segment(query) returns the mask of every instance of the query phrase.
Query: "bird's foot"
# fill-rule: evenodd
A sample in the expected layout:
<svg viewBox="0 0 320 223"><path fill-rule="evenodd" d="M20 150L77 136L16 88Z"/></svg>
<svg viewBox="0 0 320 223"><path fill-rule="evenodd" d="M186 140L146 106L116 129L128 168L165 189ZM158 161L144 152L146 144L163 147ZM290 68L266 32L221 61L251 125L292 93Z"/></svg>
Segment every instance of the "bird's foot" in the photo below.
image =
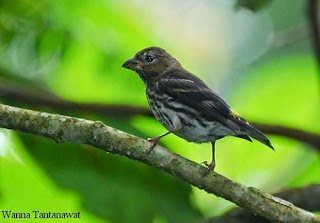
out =
<svg viewBox="0 0 320 223"><path fill-rule="evenodd" d="M201 164L204 164L207 168L203 175L202 174L202 178L207 176L211 171L214 171L215 165L215 161L213 160L209 165L207 162L207 161L202 162Z"/></svg>
<svg viewBox="0 0 320 223"><path fill-rule="evenodd" d="M160 140L161 137L156 137L152 138L148 138L147 141L148 141L152 144L150 146L147 154L149 155L153 150L156 145L157 145L159 140Z"/></svg>
<svg viewBox="0 0 320 223"><path fill-rule="evenodd" d="M200 165L204 164L207 168L208 166L209 165L207 161L204 161L200 163Z"/></svg>

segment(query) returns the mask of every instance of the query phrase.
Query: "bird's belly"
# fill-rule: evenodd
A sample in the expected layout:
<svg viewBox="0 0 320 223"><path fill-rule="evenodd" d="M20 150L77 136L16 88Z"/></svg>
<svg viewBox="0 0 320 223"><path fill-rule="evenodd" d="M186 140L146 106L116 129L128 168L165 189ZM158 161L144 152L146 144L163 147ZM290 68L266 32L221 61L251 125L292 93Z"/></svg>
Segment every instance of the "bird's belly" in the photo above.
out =
<svg viewBox="0 0 320 223"><path fill-rule="evenodd" d="M180 112L173 108L167 108L164 104L153 101L154 102L149 103L153 114L160 123L167 129L177 135L191 142L201 143L204 142L213 141L221 136L230 135L234 135L234 132L217 122L209 122L200 117L199 118L199 114L193 113Z"/></svg>
<svg viewBox="0 0 320 223"><path fill-rule="evenodd" d="M230 130L219 123L217 122L213 122L207 123L207 126L200 125L197 121L194 121L190 120L190 122L183 125L181 129L175 133L177 135L187 140L188 141L200 143L204 142L213 141L223 136L229 135L233 135L234 133Z"/></svg>
<svg viewBox="0 0 320 223"><path fill-rule="evenodd" d="M199 143L211 141L213 140L214 142L214 137L209 135L209 133L208 129L201 127L194 127L184 126L182 129L174 133L182 138L186 139L187 141Z"/></svg>
<svg viewBox="0 0 320 223"><path fill-rule="evenodd" d="M182 127L182 125L181 121L176 112L171 110L172 109L168 109L162 105L157 105L150 106L152 112L156 119L167 129L172 132L174 132Z"/></svg>

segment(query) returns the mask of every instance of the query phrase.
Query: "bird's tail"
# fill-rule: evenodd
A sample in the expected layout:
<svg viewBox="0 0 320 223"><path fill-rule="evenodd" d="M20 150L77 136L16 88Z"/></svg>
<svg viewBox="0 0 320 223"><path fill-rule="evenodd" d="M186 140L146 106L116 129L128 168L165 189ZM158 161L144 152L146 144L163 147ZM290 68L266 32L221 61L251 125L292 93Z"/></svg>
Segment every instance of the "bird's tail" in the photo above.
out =
<svg viewBox="0 0 320 223"><path fill-rule="evenodd" d="M274 150L274 148L271 144L270 140L260 131L251 125L247 123L244 126L245 131L247 135L259 141L267 146L273 150Z"/></svg>

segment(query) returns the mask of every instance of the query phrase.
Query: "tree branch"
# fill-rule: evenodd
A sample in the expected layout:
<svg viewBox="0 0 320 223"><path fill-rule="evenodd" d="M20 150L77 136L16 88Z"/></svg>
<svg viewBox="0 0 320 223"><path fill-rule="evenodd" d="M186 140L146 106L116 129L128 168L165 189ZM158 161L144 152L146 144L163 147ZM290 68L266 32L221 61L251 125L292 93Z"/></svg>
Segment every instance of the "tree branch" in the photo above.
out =
<svg viewBox="0 0 320 223"><path fill-rule="evenodd" d="M294 128L277 125L264 124L260 123L251 122L251 124L267 134L277 135L282 136L293 139L298 140L307 144L311 146L318 151L320 151L320 135L315 133L308 132Z"/></svg>
<svg viewBox="0 0 320 223"><path fill-rule="evenodd" d="M59 142L69 141L91 145L111 153L118 154L137 160L158 168L176 177L208 192L224 198L242 207L246 208L252 212L271 221L280 222L320 222L320 217L304 210L296 207L290 203L252 187L247 187L231 180L215 172L210 173L207 177L201 177L205 171L205 167L186 159L158 146L148 156L148 151L150 144L146 141L134 136L116 129L104 125L100 122L96 122L87 120L64 116L38 112L4 105L0 105L0 127L17 130L24 132L46 137Z"/></svg>
<svg viewBox="0 0 320 223"><path fill-rule="evenodd" d="M275 196L277 196L285 200L289 200L291 202L295 205L301 208L309 211L312 212L320 211L320 199L314 199L320 197L320 184L314 184L308 186L297 188L293 188L281 191L275 194Z"/></svg>
<svg viewBox="0 0 320 223"><path fill-rule="evenodd" d="M137 107L122 105L108 105L96 103L86 103L74 102L62 99L58 97L51 94L38 91L33 91L22 87L12 86L0 83L0 95L1 97L10 101L20 102L25 104L39 106L46 106L59 109L63 109L73 111L77 111L88 112L103 115L124 116L143 115L152 116L151 112L147 108L141 107Z"/></svg>
<svg viewBox="0 0 320 223"><path fill-rule="evenodd" d="M320 199L314 199L320 196L320 184L310 185L305 187L297 188L293 188L285 190L279 192L274 195L283 199L291 202L298 207L299 207L312 212L319 211L320 209ZM233 208L233 209L224 214L220 216L208 219L202 223L226 223L224 222L233 223L253 223L257 222L262 223L266 223L270 221L260 217L252 215L249 211L243 208Z"/></svg>
<svg viewBox="0 0 320 223"><path fill-rule="evenodd" d="M51 94L37 91L32 91L28 89L24 88L20 86L16 87L0 83L0 96L8 101L13 102L17 102L24 103L28 105L43 106L47 106L53 108L74 111L88 112L102 115L106 115L122 117L128 117L138 115L148 116L153 117L150 110L144 107L131 106L123 105L110 105L95 103L82 103L69 101L55 96ZM316 150L320 151L320 135L317 134L283 126L266 124L250 122L255 126L263 132L269 134L278 135L301 141L307 144L312 146Z"/></svg>

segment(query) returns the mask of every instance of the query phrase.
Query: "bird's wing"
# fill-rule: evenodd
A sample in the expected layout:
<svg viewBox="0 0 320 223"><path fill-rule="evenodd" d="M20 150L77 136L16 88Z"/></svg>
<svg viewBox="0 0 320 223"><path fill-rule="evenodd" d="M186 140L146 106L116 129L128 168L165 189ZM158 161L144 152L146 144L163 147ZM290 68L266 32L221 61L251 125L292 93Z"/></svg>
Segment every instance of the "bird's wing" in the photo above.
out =
<svg viewBox="0 0 320 223"><path fill-rule="evenodd" d="M164 76L158 81L157 86L160 91L172 97L174 102L185 105L194 110L204 117L209 121L217 121L226 126L230 126L227 122L227 118L233 117L233 113L229 106L203 82L198 78L191 74L187 73L186 74L176 73L176 74Z"/></svg>
<svg viewBox="0 0 320 223"><path fill-rule="evenodd" d="M272 145L266 136L261 132L252 126L235 111L230 108L223 99L222 99L209 88L205 83L195 76L187 72L178 71L162 77L157 83L158 90L165 94L169 95L173 98L171 103L176 103L181 105L177 105L180 109L184 104L183 108L186 109L190 108L197 112L197 114L205 118L209 121L216 121L228 128L241 132L237 136L248 140L252 137L273 149Z"/></svg>

